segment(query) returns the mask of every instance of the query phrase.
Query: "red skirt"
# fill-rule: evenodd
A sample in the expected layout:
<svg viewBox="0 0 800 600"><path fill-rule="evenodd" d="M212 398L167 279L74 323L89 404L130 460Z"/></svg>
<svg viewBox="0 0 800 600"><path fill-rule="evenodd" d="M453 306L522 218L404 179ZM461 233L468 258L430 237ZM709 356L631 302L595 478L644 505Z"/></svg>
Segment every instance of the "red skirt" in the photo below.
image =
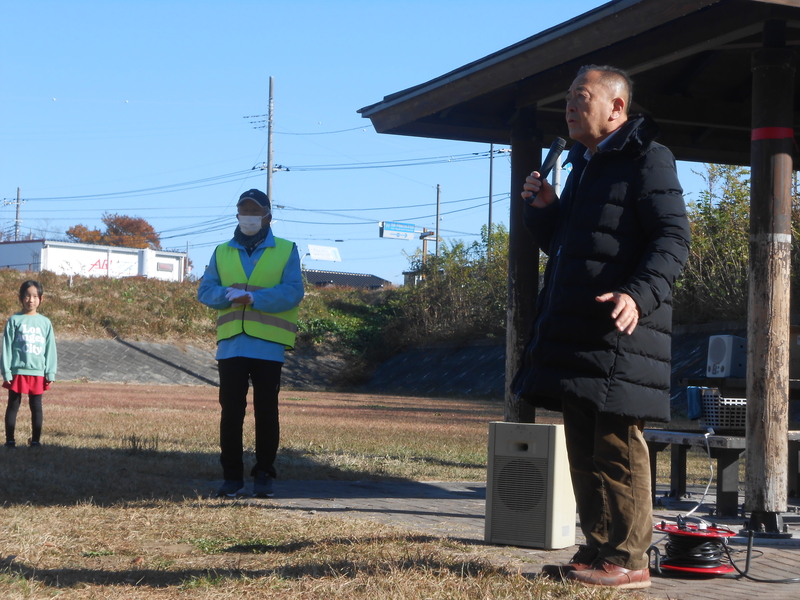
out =
<svg viewBox="0 0 800 600"><path fill-rule="evenodd" d="M24 375L18 374L13 376L12 382L3 382L2 387L23 394L39 395L50 388L50 382L46 382L43 376Z"/></svg>

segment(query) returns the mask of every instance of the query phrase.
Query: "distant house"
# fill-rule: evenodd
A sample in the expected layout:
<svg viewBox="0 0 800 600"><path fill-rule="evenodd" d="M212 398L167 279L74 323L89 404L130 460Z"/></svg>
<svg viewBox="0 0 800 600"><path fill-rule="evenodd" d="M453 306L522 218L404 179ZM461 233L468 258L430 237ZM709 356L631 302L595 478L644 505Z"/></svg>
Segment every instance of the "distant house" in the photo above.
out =
<svg viewBox="0 0 800 600"><path fill-rule="evenodd" d="M303 270L303 274L307 283L316 287L330 287L334 286L345 287L375 289L380 289L392 286L391 282L373 275L315 270Z"/></svg>
<svg viewBox="0 0 800 600"><path fill-rule="evenodd" d="M419 269L414 271L405 271L402 273L404 277L404 286L412 287L422 283L425 279L425 277Z"/></svg>
<svg viewBox="0 0 800 600"><path fill-rule="evenodd" d="M118 278L134 276L140 276L171 281L182 281L185 276L185 265L186 253L159 250L97 245L36 239L18 241L0 242L0 268L10 268L22 271L48 271L63 275L78 275L90 277L105 277Z"/></svg>

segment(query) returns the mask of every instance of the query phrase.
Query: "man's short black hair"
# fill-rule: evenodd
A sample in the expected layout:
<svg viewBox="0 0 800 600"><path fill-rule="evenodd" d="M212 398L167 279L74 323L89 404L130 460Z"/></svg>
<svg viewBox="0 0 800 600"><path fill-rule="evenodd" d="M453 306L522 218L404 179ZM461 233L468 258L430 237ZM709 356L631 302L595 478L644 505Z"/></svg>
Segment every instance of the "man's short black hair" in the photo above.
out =
<svg viewBox="0 0 800 600"><path fill-rule="evenodd" d="M592 71L601 72L600 79L604 84L613 87L617 85L626 96L625 113L627 114L632 103L634 83L628 74L624 70L608 65L596 65L592 64L583 66L580 68L577 75L580 76Z"/></svg>

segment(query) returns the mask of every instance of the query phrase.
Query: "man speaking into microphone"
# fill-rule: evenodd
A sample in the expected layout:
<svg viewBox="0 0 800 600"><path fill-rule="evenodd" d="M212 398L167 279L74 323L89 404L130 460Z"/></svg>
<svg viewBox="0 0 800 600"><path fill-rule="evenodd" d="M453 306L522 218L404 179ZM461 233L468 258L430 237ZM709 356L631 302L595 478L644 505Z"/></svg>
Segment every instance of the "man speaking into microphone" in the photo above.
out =
<svg viewBox="0 0 800 600"><path fill-rule="evenodd" d="M573 144L566 162L573 165L560 199L536 170L526 179L522 196L526 202L524 221L540 249L548 255L544 286L537 300L537 314L521 368L510 385L521 403L521 414L531 414L531 406L562 411L572 480L581 527L586 540L568 565L546 565L542 574L586 584L624 588L642 588L650 586L647 551L652 537L652 506L648 448L642 434L646 420L669 421L670 415L672 288L688 257L690 230L673 154L654 140L658 128L649 116L627 114L632 100L632 82L625 72L609 66L589 65L580 69L566 96L566 122Z"/></svg>

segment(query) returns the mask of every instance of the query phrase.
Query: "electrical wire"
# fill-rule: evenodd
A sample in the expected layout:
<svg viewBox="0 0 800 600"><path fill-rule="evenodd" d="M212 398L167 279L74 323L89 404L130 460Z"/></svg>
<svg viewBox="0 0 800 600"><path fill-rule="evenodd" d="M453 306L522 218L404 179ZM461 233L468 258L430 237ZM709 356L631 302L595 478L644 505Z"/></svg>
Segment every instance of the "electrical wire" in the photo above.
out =
<svg viewBox="0 0 800 600"><path fill-rule="evenodd" d="M346 129L332 131L318 132L292 132L274 131L273 133L282 135L301 136L309 136L324 135L335 134L359 130L365 130L372 127L371 123L362 126Z"/></svg>
<svg viewBox="0 0 800 600"><path fill-rule="evenodd" d="M375 211L394 210L413 208L431 207L431 201L426 203L411 205L383 207L385 206L366 207L362 207L350 209L337 209L337 212ZM465 199L443 201L439 204L452 204L471 201L488 199L488 196L478 196L480 197L463 198ZM309 208L301 208L288 205L281 205L281 209L312 212L317 212L317 209ZM510 193L504 193L498 195L495 200L500 202L510 197Z"/></svg>
<svg viewBox="0 0 800 600"><path fill-rule="evenodd" d="M80 212L89 212L96 213L97 209L96 207L81 209L72 208L64 209L26 209L25 215L43 213L47 214L56 213L69 213L73 215ZM112 209L115 211L140 211L144 210L153 211L178 210L173 206L135 206L133 207L119 207ZM229 206L217 205L204 205L203 208L208 209L220 209L229 208ZM158 217L161 218L185 218L185 215L176 217Z"/></svg>
<svg viewBox="0 0 800 600"><path fill-rule="evenodd" d="M185 182L135 190L86 195L53 197L41 197L20 199L24 201L67 201L86 200L105 199L152 195L163 193L169 193L207 187L258 176L259 174L254 175L252 170L241 171ZM3 200L14 203L16 199L7 198Z"/></svg>
<svg viewBox="0 0 800 600"><path fill-rule="evenodd" d="M50 201L69 201L120 198L136 196L144 196L178 192L213 186L260 176L254 167L249 170L244 170L191 181L139 189L99 194L26 198L21 201L43 200ZM405 159L394 161L382 161L370 163L346 163L322 165L308 165L293 167L288 167L288 170L309 171L345 170L375 168L389 168L411 166L418 166L442 164L478 160L488 157L490 151L483 152L416 159ZM4 198L3 201L12 203L16 202L16 198Z"/></svg>
<svg viewBox="0 0 800 600"><path fill-rule="evenodd" d="M698 503L686 515L687 517L693 514L703 503L707 495L714 477L714 468L708 439L710 435L713 435L714 431L710 427L705 434L704 439L706 447L710 474L706 487Z"/></svg>
<svg viewBox="0 0 800 600"><path fill-rule="evenodd" d="M332 226L345 225L373 225L378 222L375 219L354 217L359 219L362 222L341 222L337 223L318 221L306 221L287 219L281 219L281 221L289 223ZM305 209L283 205L281 209L303 212L311 212L318 214L346 218L341 212L351 212L363 209L346 209L335 211L323 211L312 209ZM447 211L440 212L440 216L444 216L481 208L485 206L484 201L471 206ZM418 215L411 217L403 217L397 218L399 222L425 219L436 217L435 213L425 215ZM449 201L451 203L457 203L479 199L482 200L487 197L481 197ZM495 202L499 203L509 199L510 195L509 193L506 198L501 198ZM428 208L431 204L415 205ZM362 210L381 210L379 207ZM392 207L393 210L407 207Z"/></svg>
<svg viewBox="0 0 800 600"><path fill-rule="evenodd" d="M313 208L303 208L287 205L275 206L283 210L305 212L311 212L339 216L340 213L399 210L413 208L431 207L431 202L426 203L398 206L381 207L381 206L346 209L338 209L334 212L323 212ZM26 215L34 215L42 213L49 215L53 213L70 213L73 217L51 217L47 220L75 220L75 213L82 212L96 212L97 208L88 208L84 209L26 209ZM138 207L118 207L113 211L153 211L176 210L175 207L154 207L140 206ZM442 201L441 205L447 205L485 199L489 196L481 196L456 200ZM510 197L509 192L496 197L494 202L503 202ZM185 215L162 216L158 219L185 219ZM206 206L203 208L229 208L220 206ZM374 219L364 219L364 221L374 222Z"/></svg>
<svg viewBox="0 0 800 600"><path fill-rule="evenodd" d="M731 556L729 548L725 544L725 550L729 560L734 569L736 570L739 576L755 582L762 583L784 584L795 583L800 583L800 577L779 579L767 579L759 578L749 575L749 570L750 556L752 549L753 536L752 538L752 531L748 543L747 554L747 565L745 571L741 570Z"/></svg>
<svg viewBox="0 0 800 600"><path fill-rule="evenodd" d="M331 131L317 132L289 132L273 130L273 133L283 135L304 136L323 135L327 135L360 130L365 130L372 127L372 123L366 123L358 127ZM252 124L259 123L266 123L270 114L262 114L260 115L243 116L244 119L260 119L256 121L248 121ZM254 127L254 129L262 129L266 126L260 126L258 127Z"/></svg>
<svg viewBox="0 0 800 600"><path fill-rule="evenodd" d="M683 518L688 517L698 510L698 509L704 502L710 488L711 483L714 479L714 471L713 460L711 454L710 446L708 440L709 436L715 432L710 427L705 434L704 438L707 454L709 470L709 476L706 487L700 499L690 511ZM668 534L664 534L663 536L651 544L652 548L668 537Z"/></svg>
<svg viewBox="0 0 800 600"><path fill-rule="evenodd" d="M489 156L489 152L484 152L456 155L452 155L422 159L409 159L397 161L381 161L369 163L341 163L325 165L301 165L295 166L287 165L286 169L290 171L317 171L340 170L367 169L374 169L394 167L421 166L482 160Z"/></svg>

